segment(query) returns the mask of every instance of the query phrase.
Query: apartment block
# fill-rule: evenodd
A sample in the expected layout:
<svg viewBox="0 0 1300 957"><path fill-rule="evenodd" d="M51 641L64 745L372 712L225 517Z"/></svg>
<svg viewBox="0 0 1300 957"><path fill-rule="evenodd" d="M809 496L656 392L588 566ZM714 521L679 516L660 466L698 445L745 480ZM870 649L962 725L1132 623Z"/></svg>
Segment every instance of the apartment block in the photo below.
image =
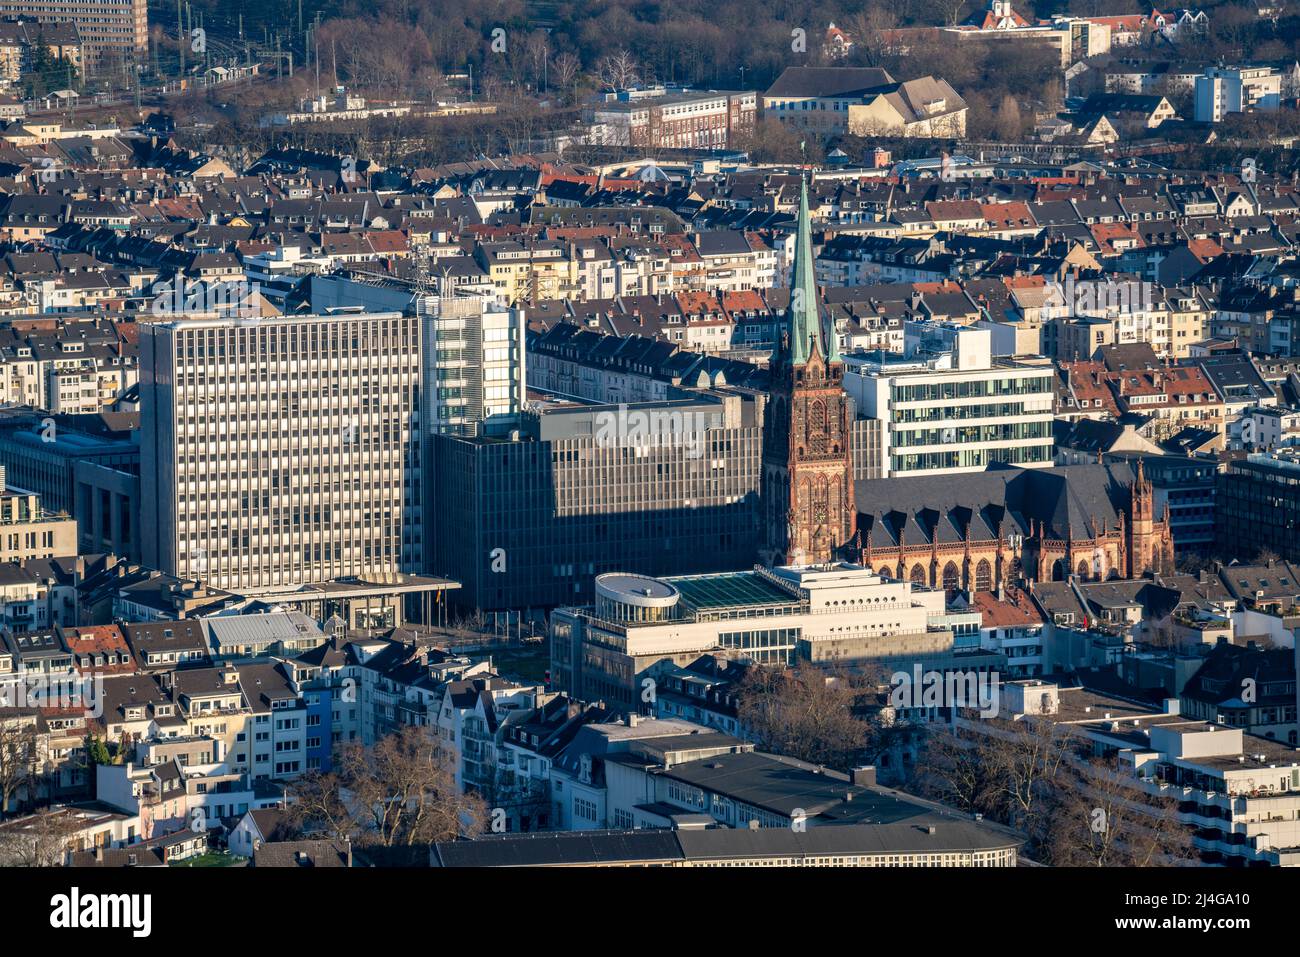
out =
<svg viewBox="0 0 1300 957"><path fill-rule="evenodd" d="M1194 115L1196 122L1220 123L1228 113L1243 112L1249 109L1277 109L1280 101L1282 76L1272 67L1240 67L1211 67L1195 80L1195 94Z"/></svg>
<svg viewBox="0 0 1300 957"><path fill-rule="evenodd" d="M97 62L110 57L142 58L148 55L148 27L147 0L0 0L0 16L33 19L41 23L71 22L77 25L85 58Z"/></svg>
<svg viewBox="0 0 1300 957"><path fill-rule="evenodd" d="M24 72L29 69L37 50L43 45L56 57L72 64L80 70L82 63L82 45L76 24L72 22L52 23L40 23L13 17L0 18L0 88L17 85Z"/></svg>

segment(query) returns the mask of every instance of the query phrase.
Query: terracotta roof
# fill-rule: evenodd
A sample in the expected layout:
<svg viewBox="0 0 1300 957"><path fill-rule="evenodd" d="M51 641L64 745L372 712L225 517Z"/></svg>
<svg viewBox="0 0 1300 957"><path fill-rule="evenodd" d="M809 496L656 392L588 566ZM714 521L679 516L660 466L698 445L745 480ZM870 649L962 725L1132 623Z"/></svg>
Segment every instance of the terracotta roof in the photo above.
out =
<svg viewBox="0 0 1300 957"><path fill-rule="evenodd" d="M985 591L975 592L971 595L971 605L982 614L982 626L999 628L1018 627L1045 623L1045 618L1031 600L1017 588L1005 590L1003 599L999 599L995 593Z"/></svg>

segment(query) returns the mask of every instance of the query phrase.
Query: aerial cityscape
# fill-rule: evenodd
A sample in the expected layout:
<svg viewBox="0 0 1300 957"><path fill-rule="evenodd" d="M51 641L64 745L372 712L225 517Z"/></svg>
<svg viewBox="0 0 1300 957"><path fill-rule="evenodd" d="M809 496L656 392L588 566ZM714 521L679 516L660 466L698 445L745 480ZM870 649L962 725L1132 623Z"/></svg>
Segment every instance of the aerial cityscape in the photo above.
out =
<svg viewBox="0 0 1300 957"><path fill-rule="evenodd" d="M78 895L124 869L842 867L1041 869L1156 869L1173 874L1300 867L1300 723L1300 9L1278 0L1159 10L1132 0L597 0L377 0L0 0L0 867L62 872L51 927L109 927L105 901ZM1250 928L1246 899L1206 903L1205 928ZM214 875L233 891L253 876Z"/></svg>

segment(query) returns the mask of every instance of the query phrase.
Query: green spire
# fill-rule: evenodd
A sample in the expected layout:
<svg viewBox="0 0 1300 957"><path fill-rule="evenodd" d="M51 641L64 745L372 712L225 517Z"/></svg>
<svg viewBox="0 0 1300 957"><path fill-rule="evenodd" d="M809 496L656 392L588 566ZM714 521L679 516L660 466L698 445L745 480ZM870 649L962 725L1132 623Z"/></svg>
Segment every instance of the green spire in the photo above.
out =
<svg viewBox="0 0 1300 957"><path fill-rule="evenodd" d="M795 252L790 284L790 300L786 317L786 330L789 335L790 360L795 366L806 363L811 352L811 340L816 338L822 355L830 361L840 361L837 339L832 330L828 335L822 326L813 260L810 219L806 180L802 180L797 228Z"/></svg>

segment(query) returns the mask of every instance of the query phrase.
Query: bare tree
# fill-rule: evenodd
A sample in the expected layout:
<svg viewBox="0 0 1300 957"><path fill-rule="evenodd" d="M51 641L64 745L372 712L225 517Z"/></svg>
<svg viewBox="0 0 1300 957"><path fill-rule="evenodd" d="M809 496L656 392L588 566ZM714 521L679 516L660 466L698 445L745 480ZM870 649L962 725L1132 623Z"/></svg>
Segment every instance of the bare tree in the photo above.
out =
<svg viewBox="0 0 1300 957"><path fill-rule="evenodd" d="M581 63L576 56L567 52L562 52L552 59L549 70L551 84L569 95L575 100L577 99L577 81L581 73Z"/></svg>
<svg viewBox="0 0 1300 957"><path fill-rule="evenodd" d="M1148 793L1138 781L1126 778L1117 767L1092 758L1084 740L1069 729L1053 722L988 720L976 726L959 723L953 728L932 728L917 767L915 786L925 795L1018 829L1027 837L1026 853L1043 863L1062 866L1147 866L1180 864L1194 856L1189 831L1178 821L1174 802Z"/></svg>
<svg viewBox="0 0 1300 957"><path fill-rule="evenodd" d="M855 704L869 691L870 683L861 677L844 674L832 675L814 668L780 671L762 668L752 668L738 689L740 723L763 749L814 763L840 768L848 767L870 748L876 736L874 727L854 713Z"/></svg>
<svg viewBox="0 0 1300 957"><path fill-rule="evenodd" d="M1057 866L1111 866L1138 867L1187 864L1196 856L1189 829L1178 821L1175 801L1150 795L1135 783L1124 779L1108 763L1098 760L1074 763L1065 770L1051 796L1051 812L1040 817L1042 832L1037 836L1044 862Z"/></svg>
<svg viewBox="0 0 1300 957"><path fill-rule="evenodd" d="M640 69L634 57L625 49L604 56L597 64L596 73L601 83L605 86L617 91L624 90L634 87L640 82Z"/></svg>
<svg viewBox="0 0 1300 957"><path fill-rule="evenodd" d="M13 799L23 788L35 781L38 755L36 726L30 715L0 715L0 815L8 810Z"/></svg>
<svg viewBox="0 0 1300 957"><path fill-rule="evenodd" d="M1006 142L1015 142L1019 140L1023 131L1023 121L1019 105L1015 98L1009 94L1004 96L998 107L996 119L996 127L999 138Z"/></svg>
<svg viewBox="0 0 1300 957"><path fill-rule="evenodd" d="M1053 722L1015 721L991 721L985 740L984 757L995 780L994 791L997 802L1005 807L1005 820L1013 826L1028 828L1041 807L1041 798L1051 786L1069 752L1071 734L1065 726Z"/></svg>
<svg viewBox="0 0 1300 957"><path fill-rule="evenodd" d="M953 728L942 726L934 726L925 740L923 759L918 763L916 785L922 793L967 812L990 813L995 809L995 794L996 784L990 767L986 762L979 742Z"/></svg>
<svg viewBox="0 0 1300 957"><path fill-rule="evenodd" d="M359 743L345 745L336 756L336 771L330 774L306 775L295 783L289 813L302 830L320 830L336 838L349 837L359 843L371 843L389 847L439 842L481 833L487 815L481 798L462 792L457 785L451 756L425 727L408 726L368 747Z"/></svg>
<svg viewBox="0 0 1300 957"><path fill-rule="evenodd" d="M853 41L852 54L855 60L869 67L881 66L894 51L890 36L899 26L898 16L892 9L880 6L871 6L852 14L845 23L845 29Z"/></svg>
<svg viewBox="0 0 1300 957"><path fill-rule="evenodd" d="M962 12L966 4L966 0L930 0L930 6L933 11L931 15L938 17L945 26L956 26L960 21Z"/></svg>
<svg viewBox="0 0 1300 957"><path fill-rule="evenodd" d="M75 817L67 810L42 810L24 820L13 821L0 828L0 867L54 867L64 865L78 828Z"/></svg>
<svg viewBox="0 0 1300 957"><path fill-rule="evenodd" d="M353 816L341 795L342 782L338 774L314 770L304 774L293 782L290 791L292 799L286 806L287 821L294 831L301 834L321 834L337 840L350 839L357 827Z"/></svg>
<svg viewBox="0 0 1300 957"><path fill-rule="evenodd" d="M544 81L549 80L548 64L550 53L550 42L548 34L542 30L537 30L529 34L524 40L524 55L528 63L530 73L535 88L541 90Z"/></svg>

